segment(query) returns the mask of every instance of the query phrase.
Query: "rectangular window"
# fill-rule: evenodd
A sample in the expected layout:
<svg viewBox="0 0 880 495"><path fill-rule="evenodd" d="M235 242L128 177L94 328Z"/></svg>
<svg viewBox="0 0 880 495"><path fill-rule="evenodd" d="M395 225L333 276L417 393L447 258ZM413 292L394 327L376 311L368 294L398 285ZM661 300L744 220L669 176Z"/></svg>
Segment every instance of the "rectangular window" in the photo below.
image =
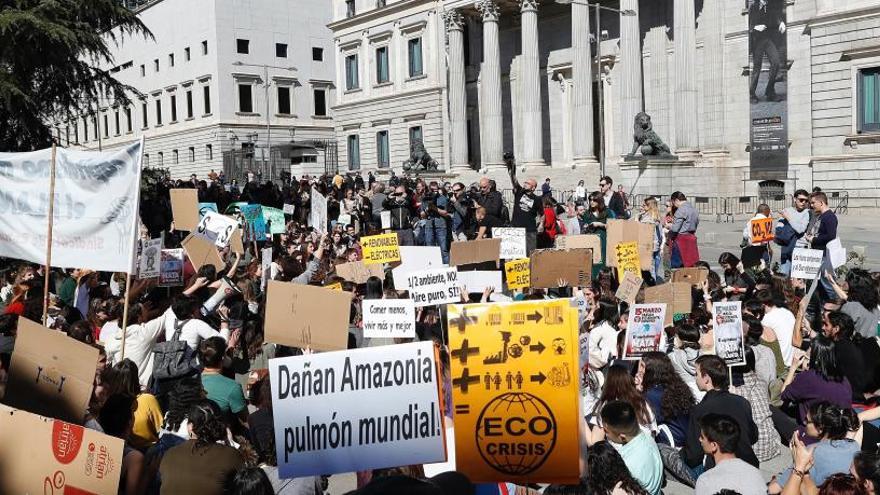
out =
<svg viewBox="0 0 880 495"><path fill-rule="evenodd" d="M104 113L103 118L104 137L109 137L109 133L108 116Z"/></svg>
<svg viewBox="0 0 880 495"><path fill-rule="evenodd" d="M355 2L355 0L346 0L346 18L348 18L352 17L356 15Z"/></svg>
<svg viewBox="0 0 880 495"><path fill-rule="evenodd" d="M313 93L314 97L314 116L327 116L326 99L326 91L323 89L314 89Z"/></svg>
<svg viewBox="0 0 880 495"><path fill-rule="evenodd" d="M413 38L408 40L409 71L409 77L414 77L423 75L422 50L421 38Z"/></svg>
<svg viewBox="0 0 880 495"><path fill-rule="evenodd" d="M148 128L148 106L146 102L142 102L142 128L144 129Z"/></svg>
<svg viewBox="0 0 880 495"><path fill-rule="evenodd" d="M174 149L173 152L173 164L177 165L179 162L179 157L178 150Z"/></svg>
<svg viewBox="0 0 880 495"><path fill-rule="evenodd" d="M69 126L65 128L65 138L66 146L70 146L70 130Z"/></svg>
<svg viewBox="0 0 880 495"><path fill-rule="evenodd" d="M173 53L168 55L169 63L169 67L174 67L175 63L175 56Z"/></svg>
<svg viewBox="0 0 880 495"><path fill-rule="evenodd" d="M125 111L126 119L126 132L130 134L133 130L132 115L132 111L131 107L126 107Z"/></svg>
<svg viewBox="0 0 880 495"><path fill-rule="evenodd" d="M421 126L416 126L409 129L409 140L410 148L411 150L414 143L418 142L423 142L422 131Z"/></svg>
<svg viewBox="0 0 880 495"><path fill-rule="evenodd" d="M192 91L187 89L186 94L186 106L187 118L189 119L193 118L193 104Z"/></svg>
<svg viewBox="0 0 880 495"><path fill-rule="evenodd" d="M195 162L195 148L193 147L189 147L189 161L191 162Z"/></svg>
<svg viewBox="0 0 880 495"><path fill-rule="evenodd" d="M88 123L87 118L83 117L82 121L83 123L83 143L88 142Z"/></svg>
<svg viewBox="0 0 880 495"><path fill-rule="evenodd" d="M251 84L245 84L241 83L243 84L238 84L239 96L239 112L246 113L253 113L252 88Z"/></svg>
<svg viewBox="0 0 880 495"><path fill-rule="evenodd" d="M162 110L161 99L156 99L155 103L156 111L156 125L161 127L162 123Z"/></svg>
<svg viewBox="0 0 880 495"><path fill-rule="evenodd" d="M204 115L207 115L211 113L210 86L205 85L203 88Z"/></svg>
<svg viewBox="0 0 880 495"><path fill-rule="evenodd" d="M277 43L275 44L276 52L276 57L279 58L287 58L287 53L288 45L283 43Z"/></svg>
<svg viewBox="0 0 880 495"><path fill-rule="evenodd" d="M348 149L348 156L349 170L358 170L360 167L359 142L359 137L356 135L349 135L347 139Z"/></svg>
<svg viewBox="0 0 880 495"><path fill-rule="evenodd" d="M377 0L376 3L376 9L383 8L386 6L386 0Z"/></svg>
<svg viewBox="0 0 880 495"><path fill-rule="evenodd" d="M388 46L383 46L376 49L376 80L377 84L387 83L389 80L389 71L388 50Z"/></svg>
<svg viewBox="0 0 880 495"><path fill-rule="evenodd" d="M77 121L73 121L72 124L73 124L73 128L74 140L75 144L79 144L79 128Z"/></svg>
<svg viewBox="0 0 880 495"><path fill-rule="evenodd" d="M145 77L146 73L145 66L146 65L142 64L140 66L140 71L141 77Z"/></svg>
<svg viewBox="0 0 880 495"><path fill-rule="evenodd" d="M358 66L358 57L356 53L345 57L346 90L359 89Z"/></svg>
<svg viewBox="0 0 880 495"><path fill-rule="evenodd" d="M201 42L202 54L203 55L207 55L208 53L208 41L206 40Z"/></svg>
<svg viewBox="0 0 880 495"><path fill-rule="evenodd" d="M154 72L158 72L159 70L159 59L154 59Z"/></svg>
<svg viewBox="0 0 880 495"><path fill-rule="evenodd" d="M164 163L164 152L158 152L158 157L159 167L162 167Z"/></svg>
<svg viewBox="0 0 880 495"><path fill-rule="evenodd" d="M858 74L858 132L876 132L880 131L880 67L860 70Z"/></svg>
<svg viewBox="0 0 880 495"><path fill-rule="evenodd" d="M171 115L171 121L172 123L177 121L176 95L172 94L170 97Z"/></svg>
<svg viewBox="0 0 880 495"><path fill-rule="evenodd" d="M150 158L149 154L146 154L146 152L143 156L143 163L144 167L149 167L149 158Z"/></svg>
<svg viewBox="0 0 880 495"><path fill-rule="evenodd" d="M388 130L378 132L376 136L377 144L377 160L379 168L387 168L390 166L389 147L389 139Z"/></svg>
<svg viewBox="0 0 880 495"><path fill-rule="evenodd" d="M186 61L190 61L191 59L191 51L189 47L185 47L184 50L184 60Z"/></svg>
<svg viewBox="0 0 880 495"><path fill-rule="evenodd" d="M213 149L211 144L207 144L206 147L206 156L208 160L212 160L213 158Z"/></svg>
<svg viewBox="0 0 880 495"><path fill-rule="evenodd" d="M120 135L120 114L118 109L117 108L114 112L114 126L115 134L116 136Z"/></svg>
<svg viewBox="0 0 880 495"><path fill-rule="evenodd" d="M277 89L277 103L278 107L277 110L279 114L286 115L291 115L291 88L286 86L279 86Z"/></svg>
<svg viewBox="0 0 880 495"><path fill-rule="evenodd" d="M238 39L236 40L237 48L237 53L242 54L248 54L249 52L249 40L245 39Z"/></svg>
<svg viewBox="0 0 880 495"><path fill-rule="evenodd" d="M312 57L313 61L323 61L323 48L317 47L312 47Z"/></svg>

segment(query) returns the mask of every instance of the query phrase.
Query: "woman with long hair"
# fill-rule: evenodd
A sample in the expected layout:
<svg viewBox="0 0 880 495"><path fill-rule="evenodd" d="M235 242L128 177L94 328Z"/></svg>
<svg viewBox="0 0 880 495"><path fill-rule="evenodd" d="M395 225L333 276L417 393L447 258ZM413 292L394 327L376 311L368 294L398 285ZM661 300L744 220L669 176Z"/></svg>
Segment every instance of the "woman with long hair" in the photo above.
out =
<svg viewBox="0 0 880 495"><path fill-rule="evenodd" d="M861 425L855 413L850 407L842 407L826 402L814 403L809 409L806 430L807 435L819 440L812 447L813 465L809 470L809 476L816 485L820 485L834 473L843 473L848 472L856 454L860 451L860 445L852 438ZM769 493L776 494L781 492L792 472L791 467L773 478L768 488Z"/></svg>
<svg viewBox="0 0 880 495"><path fill-rule="evenodd" d="M854 321L856 332L864 338L871 338L880 335L880 295L870 273L862 269L852 269L847 273L846 280L839 286L834 278L829 273L826 277L833 287L838 296L845 301L840 310L850 316Z"/></svg>
<svg viewBox="0 0 880 495"><path fill-rule="evenodd" d="M657 430L657 423L654 415L646 399L638 389L628 367L620 365L612 365L608 370L604 387L601 395L593 410L593 414L597 419L604 405L611 401L618 400L626 402L633 406L641 429L644 433L653 438L654 434Z"/></svg>
<svg viewBox="0 0 880 495"><path fill-rule="evenodd" d="M617 357L617 339L619 319L618 306L610 301L600 300L592 312L592 319L593 325L590 330L589 343L589 363L591 368L598 370L608 365L612 359Z"/></svg>
<svg viewBox="0 0 880 495"><path fill-rule="evenodd" d="M758 348L770 352L766 347L758 345L746 345L745 350L745 365L731 367L732 382L730 392L745 398L751 405L752 418L758 429L758 440L752 447L759 461L764 462L779 455L781 439L774 427L769 401L768 382L756 372L757 360L759 355L766 357L766 354L759 354ZM771 367L769 371L775 375L775 371ZM762 373L766 373L765 369Z"/></svg>
<svg viewBox="0 0 880 495"><path fill-rule="evenodd" d="M663 283L662 248L665 242L665 237L662 225L657 198L653 197L648 197L643 200L642 211L638 217L639 222L649 224L653 226L653 261L651 274L654 279L655 284Z"/></svg>
<svg viewBox="0 0 880 495"><path fill-rule="evenodd" d="M690 412L695 403L692 393L676 371L667 355L660 352L648 352L642 356L639 366L640 382L641 388L660 428L667 427L672 438L664 438L658 434L658 442L680 446L684 445L687 432Z"/></svg>
<svg viewBox="0 0 880 495"><path fill-rule="evenodd" d="M723 271L725 287L723 289L729 300L735 301L747 298L754 290L756 283L753 277L748 274L745 269L739 258L730 252L723 252L719 258L719 263Z"/></svg>
<svg viewBox="0 0 880 495"><path fill-rule="evenodd" d="M191 406L188 416L190 440L168 450L162 459L159 471L161 478L161 495L189 493L197 493L201 495L223 495L223 483L229 473L243 467L244 461L239 451L228 444L226 427L221 410L213 401L204 399Z"/></svg>
<svg viewBox="0 0 880 495"><path fill-rule="evenodd" d="M589 450L587 462L588 474L588 484L593 495L609 495L619 489L630 495L647 495L647 492L631 474L619 452L607 441L601 441L594 444Z"/></svg>
<svg viewBox="0 0 880 495"><path fill-rule="evenodd" d="M605 203L604 196L600 191L595 191L589 194L589 206L581 217L582 232L585 234L594 234L598 236L600 240L603 260L607 259L606 250L606 225L608 220L616 218L614 211L609 209ZM593 263L593 276L595 277L604 263Z"/></svg>
<svg viewBox="0 0 880 495"><path fill-rule="evenodd" d="M696 384L696 360L701 354L701 346L700 342L701 334L700 329L696 326L691 324L679 322L675 326L675 335L673 343L673 350L669 354L670 359L674 369L682 380L689 388L696 402L701 401L705 393L698 388Z"/></svg>
<svg viewBox="0 0 880 495"><path fill-rule="evenodd" d="M859 452L854 457L850 469L850 473L859 480L866 490L869 495L876 495L880 489L880 453L870 452Z"/></svg>

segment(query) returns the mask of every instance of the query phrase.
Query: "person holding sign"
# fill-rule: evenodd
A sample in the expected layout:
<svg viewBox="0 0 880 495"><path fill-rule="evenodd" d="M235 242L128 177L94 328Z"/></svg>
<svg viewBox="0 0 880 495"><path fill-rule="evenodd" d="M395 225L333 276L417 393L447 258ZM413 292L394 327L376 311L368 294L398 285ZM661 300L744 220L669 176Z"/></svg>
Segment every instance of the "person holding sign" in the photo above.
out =
<svg viewBox="0 0 880 495"><path fill-rule="evenodd" d="M762 257L768 267L772 256L772 252L770 248L770 241L772 238L772 214L769 205L765 204L760 204L754 217L747 221L743 229L743 239L741 243L741 247L751 246L765 248Z"/></svg>

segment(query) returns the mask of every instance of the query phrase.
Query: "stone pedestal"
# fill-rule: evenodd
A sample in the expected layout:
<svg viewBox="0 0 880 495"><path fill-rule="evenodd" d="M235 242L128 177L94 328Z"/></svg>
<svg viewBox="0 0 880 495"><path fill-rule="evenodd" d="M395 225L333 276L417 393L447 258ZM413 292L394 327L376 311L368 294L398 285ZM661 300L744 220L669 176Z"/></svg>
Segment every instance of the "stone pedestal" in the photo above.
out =
<svg viewBox="0 0 880 495"><path fill-rule="evenodd" d="M656 159L650 160L637 158L619 162L620 178L614 183L623 185L624 189L632 195L654 195L668 198L672 192L680 190L687 196L698 193L692 192L697 184L709 182L710 177L706 177L704 172L699 169L694 161L667 159ZM640 206L633 204L634 209Z"/></svg>

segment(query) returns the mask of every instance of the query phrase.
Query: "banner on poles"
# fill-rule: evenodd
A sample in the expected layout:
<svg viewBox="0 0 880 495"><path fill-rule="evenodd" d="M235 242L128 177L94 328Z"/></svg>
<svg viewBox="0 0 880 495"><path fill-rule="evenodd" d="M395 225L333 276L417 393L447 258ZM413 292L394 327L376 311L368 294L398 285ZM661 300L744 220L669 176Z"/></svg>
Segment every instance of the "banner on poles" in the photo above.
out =
<svg viewBox="0 0 880 495"><path fill-rule="evenodd" d="M630 309L626 333L626 339L622 359L640 359L645 353L659 350L664 337L665 317L667 309L667 304L634 304Z"/></svg>
<svg viewBox="0 0 880 495"><path fill-rule="evenodd" d="M96 153L56 148L52 247L52 266L66 268L86 268L102 271L131 273L135 266L142 146L141 141L113 152ZM50 178L52 163L52 149L18 153L0 153L0 256L19 259L40 264L46 263Z"/></svg>
<svg viewBox="0 0 880 495"><path fill-rule="evenodd" d="M745 345L742 320L741 301L717 302L712 304L714 323L713 331L715 343L715 354L724 359L728 366L745 364Z"/></svg>
<svg viewBox="0 0 880 495"><path fill-rule="evenodd" d="M578 312L566 299L554 301L452 305L448 306L448 323L456 447L457 469L475 482L552 483L577 483L580 472L580 433L584 417L580 414Z"/></svg>
<svg viewBox="0 0 880 495"><path fill-rule="evenodd" d="M378 299L376 300L364 300L362 304L363 316L363 338L416 338L415 327L415 308L413 302L408 299Z"/></svg>
<svg viewBox="0 0 880 495"><path fill-rule="evenodd" d="M441 406L436 352L431 341L272 359L269 364L278 469L281 479L358 471L415 464L440 462L446 459L444 417Z"/></svg>

